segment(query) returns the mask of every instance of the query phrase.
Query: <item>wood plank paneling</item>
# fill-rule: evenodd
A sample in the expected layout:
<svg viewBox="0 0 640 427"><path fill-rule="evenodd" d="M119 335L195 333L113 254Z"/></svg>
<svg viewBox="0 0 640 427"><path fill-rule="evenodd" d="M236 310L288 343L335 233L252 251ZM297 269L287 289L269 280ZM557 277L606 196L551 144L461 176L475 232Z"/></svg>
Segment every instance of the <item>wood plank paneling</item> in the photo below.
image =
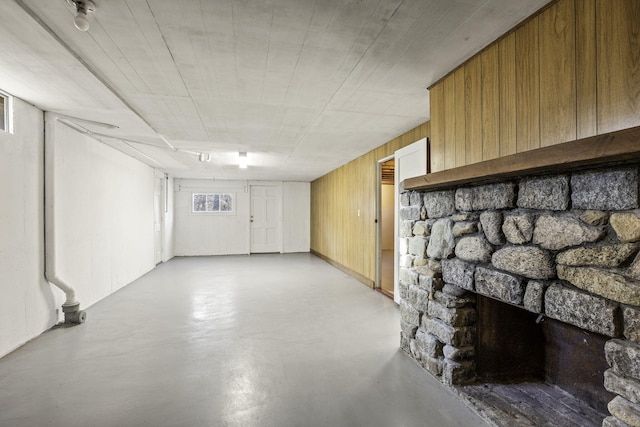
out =
<svg viewBox="0 0 640 427"><path fill-rule="evenodd" d="M465 75L464 66L457 68L453 75L455 83L455 152L455 166L461 166L466 164L466 152L465 139L466 135L465 104Z"/></svg>
<svg viewBox="0 0 640 427"><path fill-rule="evenodd" d="M576 40L575 60L576 64L576 83L577 125L576 133L577 138L583 138L597 134L596 97L596 51L595 0L577 0L575 4Z"/></svg>
<svg viewBox="0 0 640 427"><path fill-rule="evenodd" d="M482 155L482 160L487 160L499 157L500 153L499 127L500 121L500 111L499 104L500 100L499 85L499 54L498 45L494 44L481 53L482 75Z"/></svg>
<svg viewBox="0 0 640 427"><path fill-rule="evenodd" d="M425 137L430 137L430 123L426 122L370 152L317 179L311 183L311 250L336 266L369 286L373 285L375 279L376 245L376 183L377 161L391 155L397 150ZM360 216L356 213L360 210Z"/></svg>
<svg viewBox="0 0 640 427"><path fill-rule="evenodd" d="M619 129L638 125L640 121L640 0L627 0L621 1L600 0L596 1L597 54L597 130L600 134Z"/></svg>
<svg viewBox="0 0 640 427"><path fill-rule="evenodd" d="M444 133L444 84L438 84L430 89L429 94L430 94L431 128L431 148L430 167L433 172L445 169L445 156L444 152L445 148Z"/></svg>
<svg viewBox="0 0 640 427"><path fill-rule="evenodd" d="M517 152L522 152L540 147L540 113L539 84L538 16L529 21L515 32L516 44L516 133L517 140L516 144Z"/></svg>
<svg viewBox="0 0 640 427"><path fill-rule="evenodd" d="M455 111L456 91L456 87L454 78L454 74L450 74L443 82L444 94L444 154L445 158L444 163L444 168L447 169L452 168L456 166L456 125L455 120L456 116Z"/></svg>
<svg viewBox="0 0 640 427"><path fill-rule="evenodd" d="M539 81L540 87L540 146L547 146L576 139L576 80L575 57L575 7L574 0L562 0L546 10L539 17L539 45L540 69Z"/></svg>
<svg viewBox="0 0 640 427"><path fill-rule="evenodd" d="M500 128L499 132L500 138L500 156L510 155L516 153L516 84L515 61L515 33L511 33L499 41L500 94Z"/></svg>
<svg viewBox="0 0 640 427"><path fill-rule="evenodd" d="M480 56L476 56L465 64L465 113L466 133L465 137L466 155L466 164L474 163L482 161L482 90L481 86L482 82L482 65Z"/></svg>

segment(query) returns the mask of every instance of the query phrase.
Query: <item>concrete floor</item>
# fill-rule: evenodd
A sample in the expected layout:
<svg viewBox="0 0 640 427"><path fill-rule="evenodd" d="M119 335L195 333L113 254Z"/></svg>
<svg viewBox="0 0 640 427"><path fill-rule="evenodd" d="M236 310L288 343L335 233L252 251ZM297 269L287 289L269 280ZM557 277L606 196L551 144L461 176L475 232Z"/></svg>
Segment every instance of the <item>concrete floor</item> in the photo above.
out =
<svg viewBox="0 0 640 427"><path fill-rule="evenodd" d="M487 424L399 349L399 310L393 302L309 254L175 258L87 310L88 322L75 327L53 329L0 360L0 426L439 426L479 426Z"/></svg>

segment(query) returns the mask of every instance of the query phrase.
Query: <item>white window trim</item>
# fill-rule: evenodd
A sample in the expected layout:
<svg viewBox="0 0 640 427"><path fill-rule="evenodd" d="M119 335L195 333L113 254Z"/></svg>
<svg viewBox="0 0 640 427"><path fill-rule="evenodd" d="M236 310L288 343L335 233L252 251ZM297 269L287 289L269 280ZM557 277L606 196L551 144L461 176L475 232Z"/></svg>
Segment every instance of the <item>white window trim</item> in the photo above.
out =
<svg viewBox="0 0 640 427"><path fill-rule="evenodd" d="M223 191L201 191L197 192L192 192L190 200L190 215L236 215L236 208L237 198L235 192ZM230 195L232 202L232 210L228 211L194 211L194 197L197 195L216 195L220 196L225 195Z"/></svg>
<svg viewBox="0 0 640 427"><path fill-rule="evenodd" d="M3 110L4 118L4 129L0 129L0 132L8 133L13 135L13 97L6 92L0 91L0 95L4 100L4 106Z"/></svg>

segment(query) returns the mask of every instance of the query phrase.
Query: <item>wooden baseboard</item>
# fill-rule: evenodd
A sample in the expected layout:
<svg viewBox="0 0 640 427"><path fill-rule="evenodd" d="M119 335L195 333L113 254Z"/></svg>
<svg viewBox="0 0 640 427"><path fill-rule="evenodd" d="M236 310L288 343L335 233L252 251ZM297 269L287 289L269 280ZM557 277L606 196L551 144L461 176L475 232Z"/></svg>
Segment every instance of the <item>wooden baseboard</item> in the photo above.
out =
<svg viewBox="0 0 640 427"><path fill-rule="evenodd" d="M374 280L370 279L355 271L322 254L312 249L309 251L314 255L354 278L360 282L366 285L371 288L374 288Z"/></svg>

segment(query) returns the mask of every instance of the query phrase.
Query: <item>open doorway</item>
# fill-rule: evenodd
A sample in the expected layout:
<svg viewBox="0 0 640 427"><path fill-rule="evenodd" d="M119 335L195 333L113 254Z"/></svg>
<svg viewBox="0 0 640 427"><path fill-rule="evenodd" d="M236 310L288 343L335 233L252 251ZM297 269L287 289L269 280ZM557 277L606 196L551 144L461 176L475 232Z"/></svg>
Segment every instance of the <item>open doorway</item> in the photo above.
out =
<svg viewBox="0 0 640 427"><path fill-rule="evenodd" d="M393 299L394 297L394 264L395 242L394 234L395 214L395 207L394 203L395 191L395 158L392 156L378 162L378 195L377 199L378 203L377 258L377 271L376 290Z"/></svg>

